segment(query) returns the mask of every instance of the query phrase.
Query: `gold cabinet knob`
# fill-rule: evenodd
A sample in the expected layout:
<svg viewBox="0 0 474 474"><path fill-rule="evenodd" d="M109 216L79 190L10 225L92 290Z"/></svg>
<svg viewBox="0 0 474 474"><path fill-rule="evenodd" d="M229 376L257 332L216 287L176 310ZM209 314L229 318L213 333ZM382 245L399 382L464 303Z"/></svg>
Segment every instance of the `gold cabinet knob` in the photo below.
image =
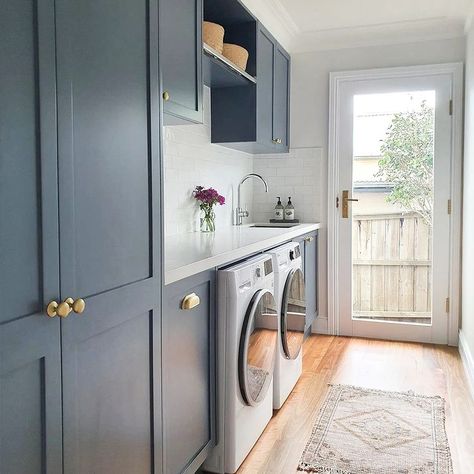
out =
<svg viewBox="0 0 474 474"><path fill-rule="evenodd" d="M62 318L65 318L73 311L78 314L82 314L85 309L85 301L81 298L74 300L70 297L65 300L59 304L54 300L49 303L46 309L47 316L51 318L58 316Z"/></svg>
<svg viewBox="0 0 474 474"><path fill-rule="evenodd" d="M75 313L80 314L81 314L84 312L85 308L85 301L81 298L77 298L72 304L72 309Z"/></svg>
<svg viewBox="0 0 474 474"><path fill-rule="evenodd" d="M188 310L192 309L200 304L200 300L199 296L195 293L191 293L191 294L185 296L182 301L181 304L181 309L184 310Z"/></svg>
<svg viewBox="0 0 474 474"><path fill-rule="evenodd" d="M61 302L58 306L56 311L58 316L62 318L66 318L70 313L72 310L71 305L73 301L72 298L68 298L63 302Z"/></svg>
<svg viewBox="0 0 474 474"><path fill-rule="evenodd" d="M271 141L275 144L282 144L282 139L280 138L275 138Z"/></svg>
<svg viewBox="0 0 474 474"><path fill-rule="evenodd" d="M57 302L53 300L47 305L46 312L48 317L52 318L56 316L57 316L57 312L58 304Z"/></svg>
<svg viewBox="0 0 474 474"><path fill-rule="evenodd" d="M164 101L168 101L170 99L170 95L168 91L164 91L162 95Z"/></svg>

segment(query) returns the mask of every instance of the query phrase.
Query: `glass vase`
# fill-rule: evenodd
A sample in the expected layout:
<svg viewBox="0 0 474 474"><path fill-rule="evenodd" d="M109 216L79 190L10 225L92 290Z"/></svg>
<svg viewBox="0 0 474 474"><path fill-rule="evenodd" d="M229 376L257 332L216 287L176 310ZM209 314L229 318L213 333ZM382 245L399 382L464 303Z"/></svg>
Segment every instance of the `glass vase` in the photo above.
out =
<svg viewBox="0 0 474 474"><path fill-rule="evenodd" d="M200 219L200 228L201 232L209 233L210 232L214 232L215 230L215 214L214 212L211 208L210 210L206 210L202 211Z"/></svg>

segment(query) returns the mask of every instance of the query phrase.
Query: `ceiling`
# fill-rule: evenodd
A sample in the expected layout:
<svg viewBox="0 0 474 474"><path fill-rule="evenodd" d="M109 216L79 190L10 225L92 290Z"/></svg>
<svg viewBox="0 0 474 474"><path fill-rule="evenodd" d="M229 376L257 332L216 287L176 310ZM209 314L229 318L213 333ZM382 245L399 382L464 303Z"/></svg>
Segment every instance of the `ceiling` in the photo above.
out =
<svg viewBox="0 0 474 474"><path fill-rule="evenodd" d="M281 23L278 28L291 44L291 51L306 51L318 49L328 49L426 40L458 37L463 35L465 25L472 12L473 0L257 0L243 0L247 4L259 4L260 10L265 5L273 18L268 20L274 24Z"/></svg>

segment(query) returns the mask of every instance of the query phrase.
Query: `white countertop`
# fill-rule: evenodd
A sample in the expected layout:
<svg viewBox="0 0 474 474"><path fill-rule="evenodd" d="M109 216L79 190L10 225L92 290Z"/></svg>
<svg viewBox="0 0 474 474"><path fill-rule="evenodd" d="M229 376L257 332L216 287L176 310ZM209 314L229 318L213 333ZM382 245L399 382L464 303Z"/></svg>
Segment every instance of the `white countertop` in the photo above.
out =
<svg viewBox="0 0 474 474"><path fill-rule="evenodd" d="M194 232L167 236L165 243L165 285L169 284L215 267L221 266L233 261L275 246L320 228L319 222L311 224L302 224L289 228L269 228L251 227L251 225L235 226L219 229L212 233Z"/></svg>

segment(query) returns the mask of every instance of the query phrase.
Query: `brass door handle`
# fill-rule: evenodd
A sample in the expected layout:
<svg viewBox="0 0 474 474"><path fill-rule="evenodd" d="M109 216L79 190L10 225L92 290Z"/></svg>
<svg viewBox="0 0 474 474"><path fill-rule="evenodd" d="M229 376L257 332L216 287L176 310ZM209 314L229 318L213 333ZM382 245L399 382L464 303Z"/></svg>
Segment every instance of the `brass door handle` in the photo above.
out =
<svg viewBox="0 0 474 474"><path fill-rule="evenodd" d="M184 310L189 310L193 308L198 306L200 304L200 300L199 296L194 293L185 296L182 301L181 304L181 309Z"/></svg>
<svg viewBox="0 0 474 474"><path fill-rule="evenodd" d="M84 311L85 307L85 301L81 298L74 300L72 298L68 298L59 304L54 300L49 303L46 309L47 315L52 318L56 316L63 318L65 318L73 311L78 314L80 314Z"/></svg>
<svg viewBox="0 0 474 474"><path fill-rule="evenodd" d="M348 218L349 216L349 202L357 202L360 200L353 198L349 198L349 191L347 190L343 190L342 193L342 217L344 218Z"/></svg>

